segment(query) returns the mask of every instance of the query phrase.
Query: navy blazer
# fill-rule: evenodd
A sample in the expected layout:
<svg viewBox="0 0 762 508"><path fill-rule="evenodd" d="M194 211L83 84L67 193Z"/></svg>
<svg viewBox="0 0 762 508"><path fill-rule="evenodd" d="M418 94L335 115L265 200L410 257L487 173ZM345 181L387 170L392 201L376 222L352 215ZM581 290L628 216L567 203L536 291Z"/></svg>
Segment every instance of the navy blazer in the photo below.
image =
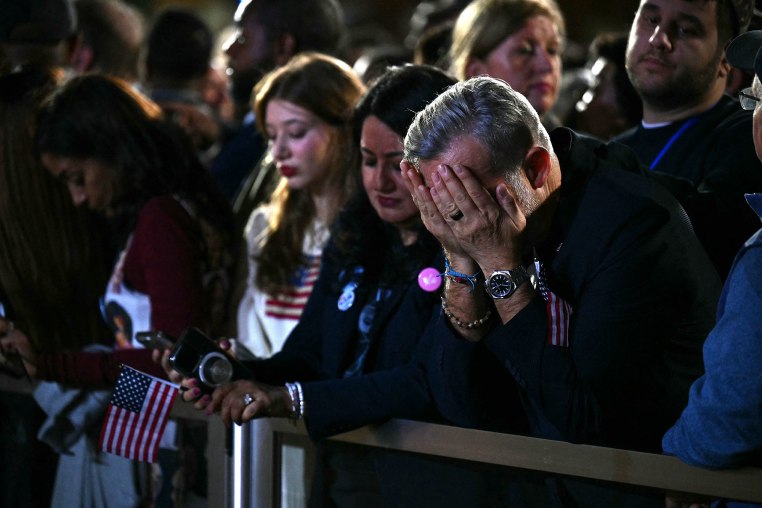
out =
<svg viewBox="0 0 762 508"><path fill-rule="evenodd" d="M353 362L360 314L365 303L375 296L377 285L361 279L355 291L355 303L346 310L339 310L338 302L348 279L337 280L337 266L332 256L326 254L324 266L300 322L287 340L282 351L271 358L250 364L257 378L272 383L294 380L302 381L306 410L305 424L311 438L318 439L391 418L404 418L442 422L434 404L424 367L434 348L436 324L442 319L439 291L427 292L419 288L416 277L393 284L390 296L374 317L370 331L374 342L362 376L342 377L348 366ZM373 448L365 457L372 461L379 483L380 492L386 506L433 506L446 507L485 506L493 504L496 495L511 500L509 506L529 506L523 500L525 479L466 462ZM501 388L501 402L497 414L509 413L511 422L519 420L525 430L523 412L518 409L518 397L510 404L507 391ZM321 459L312 492L312 505L323 506L328 487ZM444 263L441 253L437 252L428 265L442 272ZM477 360L487 365L495 361L488 357ZM480 406L486 422L492 416ZM488 374L495 373L497 366L483 370ZM513 425L502 430L517 430ZM494 409L494 401L489 401L489 407Z"/></svg>
<svg viewBox="0 0 762 508"><path fill-rule="evenodd" d="M352 278L349 270L340 270L328 246L320 274L299 323L288 337L282 350L269 359L253 361L248 364L258 381L274 384L297 381L302 382L307 408L306 424L311 437L315 439L393 417L433 418L436 414L421 365L413 361L417 347L423 347L422 338L429 322L438 317L440 305L439 292L426 292L420 288L415 277L395 283L390 289L390 294L379 307L370 327L371 347L361 376L344 378L344 373L354 360L355 350L359 335L358 324L363 306L375 296L377 285L361 276ZM356 282L353 304L345 310L340 309L338 303L344 288L349 282ZM438 252L424 268L430 266L443 272L443 259Z"/></svg>
<svg viewBox="0 0 762 508"><path fill-rule="evenodd" d="M501 366L502 380L498 385L507 392L518 388L535 437L659 452L661 437L686 406L689 384L702 373L701 346L714 321L714 310L720 290L719 277L696 238L682 208L662 186L642 174L631 150L615 143L605 145L578 136L564 128L553 132L552 141L561 165L563 179L554 227L540 256L548 271L549 289L572 306L567 347L549 343L550 320L546 302L538 295L506 324L497 326L481 343L462 341L443 320L435 331L438 341L427 375L439 410L448 421L461 425L483 427L485 419L475 408L480 395L500 401L492 386L479 383L474 354L491 355ZM548 481L551 504L563 506L663 506L663 496L576 480Z"/></svg>

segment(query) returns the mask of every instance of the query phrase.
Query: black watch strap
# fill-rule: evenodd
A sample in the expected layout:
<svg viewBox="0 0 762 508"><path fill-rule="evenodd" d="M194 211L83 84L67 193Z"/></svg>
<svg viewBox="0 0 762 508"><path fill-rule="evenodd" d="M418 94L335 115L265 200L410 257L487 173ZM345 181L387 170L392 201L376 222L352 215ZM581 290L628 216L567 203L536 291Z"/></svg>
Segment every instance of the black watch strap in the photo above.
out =
<svg viewBox="0 0 762 508"><path fill-rule="evenodd" d="M513 295L520 286L531 279L531 275L523 265L511 270L498 270L493 272L485 280L484 285L486 292L494 299L503 299L508 298Z"/></svg>

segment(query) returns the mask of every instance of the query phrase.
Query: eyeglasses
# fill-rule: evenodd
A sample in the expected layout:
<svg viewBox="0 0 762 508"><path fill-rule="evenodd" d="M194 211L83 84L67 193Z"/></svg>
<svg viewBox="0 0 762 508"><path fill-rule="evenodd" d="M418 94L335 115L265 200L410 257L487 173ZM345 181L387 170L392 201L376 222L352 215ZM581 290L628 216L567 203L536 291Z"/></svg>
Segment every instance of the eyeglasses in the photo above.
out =
<svg viewBox="0 0 762 508"><path fill-rule="evenodd" d="M752 87L748 87L739 92L739 99L742 109L751 111L756 109L757 106L761 99L752 94Z"/></svg>

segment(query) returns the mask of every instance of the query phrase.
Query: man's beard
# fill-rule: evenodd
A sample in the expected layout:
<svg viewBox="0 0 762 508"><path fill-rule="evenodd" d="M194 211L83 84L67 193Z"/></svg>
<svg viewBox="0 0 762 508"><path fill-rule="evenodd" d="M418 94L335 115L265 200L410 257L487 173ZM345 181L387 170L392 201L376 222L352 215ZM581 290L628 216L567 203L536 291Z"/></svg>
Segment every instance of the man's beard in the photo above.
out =
<svg viewBox="0 0 762 508"><path fill-rule="evenodd" d="M234 73L231 77L230 83L231 85L230 89L231 97L235 104L244 107L244 109L248 109L251 103L253 88L263 76L265 72L259 68L255 68L242 73L238 72Z"/></svg>
<svg viewBox="0 0 762 508"><path fill-rule="evenodd" d="M273 57L268 57L260 60L257 64L246 70L234 72L231 77L231 96L235 104L247 110L250 108L253 99L252 95L254 86L268 73L272 71L278 67Z"/></svg>
<svg viewBox="0 0 762 508"><path fill-rule="evenodd" d="M648 78L640 81L629 65L627 68L628 76L643 102L654 108L661 110L671 110L686 105L690 105L706 95L707 91L712 88L718 74L718 62L717 58L703 68L693 72L684 71L676 73L671 81L648 85Z"/></svg>

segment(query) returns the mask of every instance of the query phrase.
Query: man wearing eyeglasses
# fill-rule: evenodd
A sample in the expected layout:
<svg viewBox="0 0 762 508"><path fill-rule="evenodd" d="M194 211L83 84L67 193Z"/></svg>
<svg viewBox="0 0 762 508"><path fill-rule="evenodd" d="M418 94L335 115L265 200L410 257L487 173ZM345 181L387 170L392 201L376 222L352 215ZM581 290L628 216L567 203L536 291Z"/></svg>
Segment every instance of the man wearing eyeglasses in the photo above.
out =
<svg viewBox="0 0 762 508"><path fill-rule="evenodd" d="M642 162L656 174L664 173L689 180L693 187L679 192L678 197L691 218L695 230L722 277L726 276L736 251L757 227L757 220L743 201L743 192L762 191L762 169L748 134L752 121L750 112L741 110L737 102L724 93L730 66L724 56L724 49L733 37L746 30L753 12L753 0L642 0L630 31L626 60L628 74L643 103L643 123L616 139L633 148Z"/></svg>

